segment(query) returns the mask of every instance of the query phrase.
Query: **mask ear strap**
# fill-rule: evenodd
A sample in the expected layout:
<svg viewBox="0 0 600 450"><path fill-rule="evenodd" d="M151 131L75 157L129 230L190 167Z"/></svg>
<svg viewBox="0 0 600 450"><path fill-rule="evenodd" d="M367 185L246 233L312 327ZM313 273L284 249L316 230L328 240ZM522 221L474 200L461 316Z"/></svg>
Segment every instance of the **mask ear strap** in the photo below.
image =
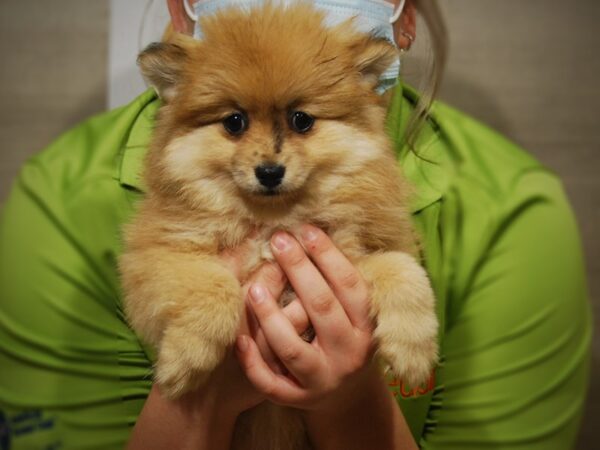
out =
<svg viewBox="0 0 600 450"><path fill-rule="evenodd" d="M183 6L185 11L188 16L193 22L197 22L198 18L198 17L194 12L191 7L189 3L189 0L182 0Z"/></svg>
<svg viewBox="0 0 600 450"><path fill-rule="evenodd" d="M389 23L393 24L399 19L403 11L405 4L406 0L400 0L400 1L396 9L393 14L389 19ZM186 2L186 0L184 0L184 5Z"/></svg>

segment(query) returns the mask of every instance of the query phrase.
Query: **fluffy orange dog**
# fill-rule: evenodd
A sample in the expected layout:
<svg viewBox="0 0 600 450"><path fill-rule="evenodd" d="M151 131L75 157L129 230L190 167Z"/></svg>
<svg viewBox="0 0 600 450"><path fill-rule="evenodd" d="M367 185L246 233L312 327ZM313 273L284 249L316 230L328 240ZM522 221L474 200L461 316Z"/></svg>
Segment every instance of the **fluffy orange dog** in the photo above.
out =
<svg viewBox="0 0 600 450"><path fill-rule="evenodd" d="M156 381L167 396L176 397L200 385L223 358L226 350L235 340L243 308L240 283L218 258L222 250L238 246L253 230L260 229L253 256L248 260L244 272L248 275L270 256L267 244L275 229L294 230L300 223L311 223L323 228L369 282L378 353L396 375L414 384L426 379L436 359L437 324L433 294L423 269L414 258L417 246L406 207L409 189L400 173L384 128L386 106L375 90L378 78L397 54L394 46L382 39L355 30L351 21L327 29L322 13L303 3L285 9L269 5L246 11L231 9L202 19L203 41L182 37L176 42L155 44L142 53L139 60L144 76L158 91L163 101L145 170L148 193L125 233L125 250L120 262L127 314L131 324L144 340L157 348ZM267 404L276 414L256 414L254 426L267 431L248 448L304 448L302 430L293 431L295 411ZM276 426L258 423L261 418L278 416L281 421ZM295 442L282 443L280 436L294 435Z"/></svg>

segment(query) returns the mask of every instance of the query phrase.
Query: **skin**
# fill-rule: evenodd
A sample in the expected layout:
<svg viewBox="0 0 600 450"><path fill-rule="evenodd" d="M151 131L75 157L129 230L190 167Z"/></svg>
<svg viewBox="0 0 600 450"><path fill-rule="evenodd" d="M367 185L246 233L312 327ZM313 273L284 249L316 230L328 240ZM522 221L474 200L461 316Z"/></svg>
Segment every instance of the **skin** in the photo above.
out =
<svg viewBox="0 0 600 450"><path fill-rule="evenodd" d="M202 388L175 401L166 399L155 384L152 389L132 433L128 449L229 449L236 418L244 411L266 400L302 410L311 440L317 449L417 449L403 416L379 371L372 365L373 345L373 325L368 316L369 288L359 272L333 244L325 233L311 225L304 225L297 234L307 250L290 234L278 231L270 241L276 262L263 265L245 285L247 313L241 325L235 347ZM411 41L400 32L415 35L415 9L413 1L408 0L403 14L395 26L395 34L399 48L408 48ZM167 0L175 31L192 34L193 25L185 13L180 0ZM242 246L221 256L224 263L238 276L246 247ZM277 300L289 280L299 299L282 309L278 307ZM300 336L311 322L317 335L313 343L306 343Z"/></svg>

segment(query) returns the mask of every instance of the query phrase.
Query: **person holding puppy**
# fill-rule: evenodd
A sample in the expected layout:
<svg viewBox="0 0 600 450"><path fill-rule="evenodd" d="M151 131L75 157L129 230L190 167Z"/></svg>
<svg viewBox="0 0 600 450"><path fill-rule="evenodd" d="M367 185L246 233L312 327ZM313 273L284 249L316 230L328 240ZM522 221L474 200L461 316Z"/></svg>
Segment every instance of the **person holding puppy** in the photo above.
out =
<svg viewBox="0 0 600 450"><path fill-rule="evenodd" d="M65 136L23 168L5 208L0 229L0 367L0 409L7 442L15 448L121 447L129 438L129 448L230 448L233 426L247 409L266 400L302 409L314 448L440 448L570 448L575 437L585 391L590 337L589 316L577 229L559 181L535 160L489 130L443 104L436 104L426 120L408 125L411 114L421 117L429 102L427 93L421 99L406 86L383 85L390 100L388 123L401 167L416 188L411 210L423 244L422 258L436 292L441 352L441 363L426 384L410 387L401 380L385 380L371 363L373 325L368 315L369 290L363 279L322 230L307 224L295 238L285 232L273 235L271 248L278 264L267 264L246 284L249 314L233 350L204 387L177 401L167 400L151 382L152 349L142 346L123 318L116 264L120 229L145 189L138 176L159 101L148 91L129 106L93 119ZM415 10L420 9L430 27L438 62L443 62L442 31L434 1L408 1L393 31L399 48L408 49L415 37ZM317 361L302 353L285 353L314 319L324 322L317 340L322 351ZM193 28L181 0L168 1L175 31L191 34ZM278 310L276 300L289 280L301 300ZM224 263L239 274L245 246L222 255ZM307 375L301 380L291 380L285 375L290 367Z"/></svg>

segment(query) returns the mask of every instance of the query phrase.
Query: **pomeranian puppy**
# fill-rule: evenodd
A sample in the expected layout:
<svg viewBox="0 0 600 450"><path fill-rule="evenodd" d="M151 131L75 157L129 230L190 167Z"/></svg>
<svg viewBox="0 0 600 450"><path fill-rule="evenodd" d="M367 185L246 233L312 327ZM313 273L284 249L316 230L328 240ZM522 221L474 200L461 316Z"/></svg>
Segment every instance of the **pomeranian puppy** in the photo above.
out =
<svg viewBox="0 0 600 450"><path fill-rule="evenodd" d="M249 10L227 9L200 20L204 36L201 41L181 36L173 41L151 45L138 58L144 78L159 92L162 102L144 172L148 190L133 221L124 230L124 252L120 260L125 307L131 325L141 338L158 350L154 377L163 392L172 399L200 386L222 359L235 339L243 309L240 281L218 259L221 251L239 246L250 234L259 230L253 255L245 263L244 277L250 275L270 255L268 241L276 229L292 230L300 224L309 222L325 230L333 241L358 268L371 287L371 308L379 356L395 375L414 385L427 379L437 356L437 326L433 293L425 273L416 260L417 245L406 204L410 190L398 167L384 127L386 104L376 90L379 77L397 55L397 49L383 38L356 31L352 19L334 27L326 27L324 13L303 2L286 8L269 4ZM294 450L310 448L297 411L268 403L246 412L234 439L234 448Z"/></svg>

